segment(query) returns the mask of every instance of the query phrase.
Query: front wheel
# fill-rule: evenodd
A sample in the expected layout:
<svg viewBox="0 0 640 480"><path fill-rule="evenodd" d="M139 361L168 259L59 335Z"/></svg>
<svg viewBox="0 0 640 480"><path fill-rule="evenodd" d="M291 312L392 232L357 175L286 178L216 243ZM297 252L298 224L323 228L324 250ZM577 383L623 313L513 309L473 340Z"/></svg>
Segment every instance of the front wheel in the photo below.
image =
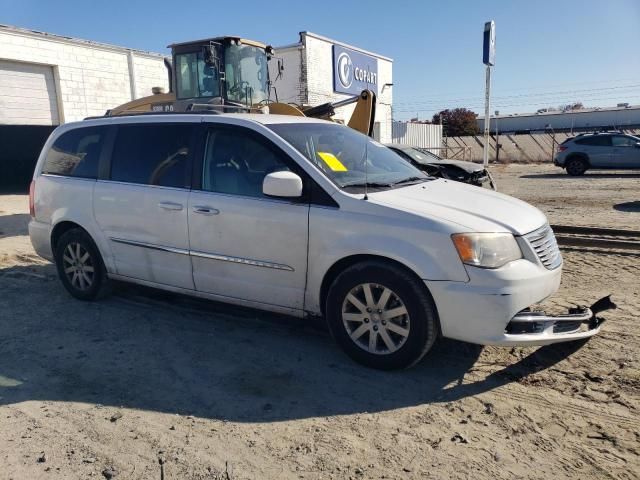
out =
<svg viewBox="0 0 640 480"><path fill-rule="evenodd" d="M410 367L419 361L433 345L437 336L437 313L432 299L425 287L404 270L381 262L372 261L360 263L348 268L337 277L331 286L327 298L326 311L329 328L336 341L351 358L365 366L386 370Z"/></svg>
<svg viewBox="0 0 640 480"><path fill-rule="evenodd" d="M584 159L580 158L571 158L567 160L565 167L566 167L566 171L569 175L574 176L579 176L584 174L588 167L587 163Z"/></svg>

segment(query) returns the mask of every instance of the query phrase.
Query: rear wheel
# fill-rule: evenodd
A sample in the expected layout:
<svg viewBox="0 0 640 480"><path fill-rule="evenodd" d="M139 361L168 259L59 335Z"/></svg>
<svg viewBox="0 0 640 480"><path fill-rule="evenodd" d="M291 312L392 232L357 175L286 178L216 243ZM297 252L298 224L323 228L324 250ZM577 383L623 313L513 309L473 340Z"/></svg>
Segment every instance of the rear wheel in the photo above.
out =
<svg viewBox="0 0 640 480"><path fill-rule="evenodd" d="M387 370L409 367L418 362L432 346L437 336L437 316L434 304L427 290L413 276L401 269L381 262L371 261L357 264L343 271L331 285L327 298L326 310L329 327L335 340L352 359L369 367Z"/></svg>
<svg viewBox="0 0 640 480"><path fill-rule="evenodd" d="M577 157L572 157L567 160L565 166L567 173L572 176L579 176L584 174L588 168L588 164L583 158Z"/></svg>
<svg viewBox="0 0 640 480"><path fill-rule="evenodd" d="M99 252L93 241L87 232L79 228L74 228L64 233L57 242L55 250L55 257L58 274L64 286L71 295L81 300L94 300L103 293L107 282L105 268Z"/></svg>

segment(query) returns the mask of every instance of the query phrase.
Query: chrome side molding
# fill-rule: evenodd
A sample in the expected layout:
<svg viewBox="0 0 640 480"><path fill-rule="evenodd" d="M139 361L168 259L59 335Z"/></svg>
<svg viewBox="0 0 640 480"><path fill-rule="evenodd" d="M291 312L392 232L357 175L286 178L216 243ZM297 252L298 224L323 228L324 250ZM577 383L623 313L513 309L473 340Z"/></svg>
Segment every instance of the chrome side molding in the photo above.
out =
<svg viewBox="0 0 640 480"><path fill-rule="evenodd" d="M166 246L137 241L111 237L110 240L116 243L124 244L134 246L145 248L153 250L162 251L179 254L189 255L189 250Z"/></svg>
<svg viewBox="0 0 640 480"><path fill-rule="evenodd" d="M196 257L242 264L279 270L290 271L294 272L294 269L287 265L251 259L246 258L229 256L210 253L195 251L190 251L190 255Z"/></svg>
<svg viewBox="0 0 640 480"><path fill-rule="evenodd" d="M222 261L258 267L274 269L284 271L295 271L293 267L287 265L247 258L230 256L204 252L194 251L166 246L131 240L110 237L111 241L122 244L155 250L214 260Z"/></svg>

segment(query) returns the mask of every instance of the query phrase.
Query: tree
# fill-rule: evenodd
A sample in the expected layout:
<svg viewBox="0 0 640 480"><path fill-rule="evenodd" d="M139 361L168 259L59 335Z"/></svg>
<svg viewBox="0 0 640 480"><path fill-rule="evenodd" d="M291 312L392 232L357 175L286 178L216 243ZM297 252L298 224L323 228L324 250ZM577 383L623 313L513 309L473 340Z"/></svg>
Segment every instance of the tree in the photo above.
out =
<svg viewBox="0 0 640 480"><path fill-rule="evenodd" d="M465 108L456 108L443 110L433 116L432 123L435 124L443 123L443 134L447 136L457 136L476 135L479 131L477 123L477 114Z"/></svg>
<svg viewBox="0 0 640 480"><path fill-rule="evenodd" d="M570 104L562 105L558 108L562 111L565 112L584 109L584 107L583 103L579 101Z"/></svg>

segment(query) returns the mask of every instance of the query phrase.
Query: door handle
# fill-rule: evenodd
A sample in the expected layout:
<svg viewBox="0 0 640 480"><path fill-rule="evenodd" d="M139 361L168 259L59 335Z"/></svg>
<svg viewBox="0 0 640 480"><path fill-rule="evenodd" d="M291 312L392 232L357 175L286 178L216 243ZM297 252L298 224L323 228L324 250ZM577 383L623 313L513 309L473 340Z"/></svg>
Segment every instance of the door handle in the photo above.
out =
<svg viewBox="0 0 640 480"><path fill-rule="evenodd" d="M159 205L159 207L165 210L180 211L183 209L183 205L178 203L170 202L161 202L157 205Z"/></svg>
<svg viewBox="0 0 640 480"><path fill-rule="evenodd" d="M212 207L206 206L193 206L192 209L194 213L210 216L219 214L219 210Z"/></svg>

